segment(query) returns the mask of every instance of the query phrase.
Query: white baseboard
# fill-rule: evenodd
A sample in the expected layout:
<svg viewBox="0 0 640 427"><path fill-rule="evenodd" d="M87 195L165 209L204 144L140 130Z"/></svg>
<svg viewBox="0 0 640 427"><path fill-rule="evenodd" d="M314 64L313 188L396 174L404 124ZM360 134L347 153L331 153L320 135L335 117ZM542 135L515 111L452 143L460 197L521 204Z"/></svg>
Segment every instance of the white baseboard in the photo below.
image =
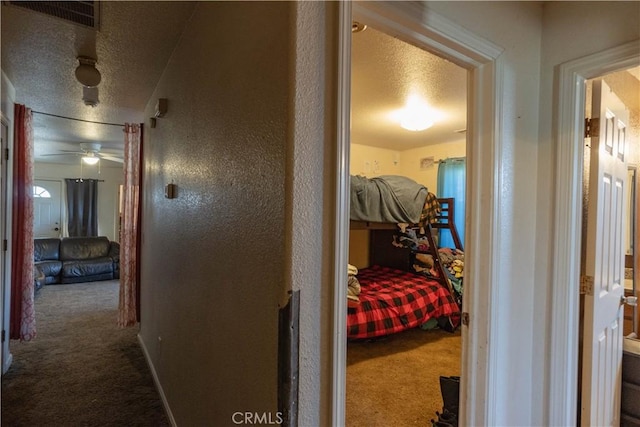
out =
<svg viewBox="0 0 640 427"><path fill-rule="evenodd" d="M11 365L13 360L13 356L12 353L8 352L6 356L2 368L2 374L4 374L7 372Z"/></svg>
<svg viewBox="0 0 640 427"><path fill-rule="evenodd" d="M170 409L169 405L162 387L151 359L147 350L144 342L139 333L137 336L148 366L150 370L157 390L160 396L166 413L170 423L172 426L177 427L177 424Z"/></svg>

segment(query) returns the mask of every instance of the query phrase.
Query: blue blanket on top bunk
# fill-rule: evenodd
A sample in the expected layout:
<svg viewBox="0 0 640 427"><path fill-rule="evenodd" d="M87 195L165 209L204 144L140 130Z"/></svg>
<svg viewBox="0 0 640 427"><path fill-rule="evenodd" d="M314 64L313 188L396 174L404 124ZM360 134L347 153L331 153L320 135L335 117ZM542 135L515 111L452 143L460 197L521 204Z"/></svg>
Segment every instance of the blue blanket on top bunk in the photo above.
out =
<svg viewBox="0 0 640 427"><path fill-rule="evenodd" d="M402 223L418 223L423 209L428 192L426 187L406 177L391 175L369 178L357 175L352 175L350 181L351 194L350 199L350 219L360 221Z"/></svg>

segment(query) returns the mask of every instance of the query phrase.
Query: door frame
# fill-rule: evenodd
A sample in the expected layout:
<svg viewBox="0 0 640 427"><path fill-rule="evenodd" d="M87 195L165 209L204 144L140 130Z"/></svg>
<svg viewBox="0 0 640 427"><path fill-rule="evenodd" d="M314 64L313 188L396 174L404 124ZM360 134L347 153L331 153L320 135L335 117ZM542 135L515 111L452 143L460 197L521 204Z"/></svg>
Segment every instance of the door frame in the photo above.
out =
<svg viewBox="0 0 640 427"><path fill-rule="evenodd" d="M551 251L551 296L549 300L551 305L551 338L549 354L555 355L549 361L547 403L549 410L548 425L575 425L577 421L578 357L580 270L582 230L582 190L584 122L585 112L585 81L616 71L627 69L640 65L640 39L619 46L562 64L556 74L558 90L554 104L553 126L556 151L555 178L555 206L553 222L554 231Z"/></svg>
<svg viewBox="0 0 640 427"><path fill-rule="evenodd" d="M353 16L378 29L451 61L468 70L467 130L467 201L465 257L465 279L466 285L463 310L471 315L469 324L461 327L463 340L462 359L460 425L493 425L502 404L497 398L498 380L501 355L498 350L505 333L498 328L499 288L504 285L498 279L500 246L499 233L501 227L500 202L500 179L502 143L501 126L503 90L502 48L478 36L455 23L431 11L424 13L423 5L412 2L352 2L341 2L340 9L338 107L336 214L336 223L334 261L334 280L337 285L334 302L333 390L332 415L333 425L344 425L345 416L346 342L346 271L348 247L349 212L349 128L350 100L351 25Z"/></svg>
<svg viewBox="0 0 640 427"><path fill-rule="evenodd" d="M1 272L2 276L0 278L3 282L2 293L2 301L0 304L0 322L2 330L5 331L5 341L0 344L0 369L2 374L6 373L12 363L13 357L10 351L8 332L9 328L10 320L11 281L10 272L12 248L12 223L11 200L13 192L12 184L13 172L13 128L12 121L4 114L0 111L0 120L7 128L7 133L8 137L1 149L5 148L9 150L9 159L5 159L5 167L1 172L6 179L6 185L5 192L6 202L3 210L0 214L0 227L3 227L3 238L7 240L7 251L2 252L4 268Z"/></svg>

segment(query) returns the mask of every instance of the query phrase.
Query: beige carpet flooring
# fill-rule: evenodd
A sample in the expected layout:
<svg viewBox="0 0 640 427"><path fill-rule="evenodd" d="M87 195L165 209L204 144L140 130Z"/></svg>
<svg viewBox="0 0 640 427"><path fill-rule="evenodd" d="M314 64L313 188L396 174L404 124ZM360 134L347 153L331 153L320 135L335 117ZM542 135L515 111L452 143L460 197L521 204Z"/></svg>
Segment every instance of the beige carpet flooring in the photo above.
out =
<svg viewBox="0 0 640 427"><path fill-rule="evenodd" d="M439 376L460 376L461 344L460 330L453 333L440 330L424 331L417 328L372 341L349 342L347 352L347 372L346 423L348 427L431 426L430 419L437 419L435 411L441 412L443 404L439 384Z"/></svg>
<svg viewBox="0 0 640 427"><path fill-rule="evenodd" d="M118 281L107 281L62 285L47 285L36 296L37 337L30 342L11 341L10 346L13 357L13 364L2 378L2 405L1 420L2 426L93 426L169 426L163 407L137 339L137 327L121 328L117 327Z"/></svg>
<svg viewBox="0 0 640 427"><path fill-rule="evenodd" d="M50 285L42 289L36 299L38 337L27 344L14 341L10 344L14 359L12 366L2 378L2 426L169 426L136 336L137 328L120 329L116 326L118 285L117 280L84 284ZM442 407L438 376L460 375L461 340L459 331L454 334L440 330L426 331L415 329L372 341L349 342L347 354L347 383L346 414L348 427L401 426L430 426L429 422Z"/></svg>

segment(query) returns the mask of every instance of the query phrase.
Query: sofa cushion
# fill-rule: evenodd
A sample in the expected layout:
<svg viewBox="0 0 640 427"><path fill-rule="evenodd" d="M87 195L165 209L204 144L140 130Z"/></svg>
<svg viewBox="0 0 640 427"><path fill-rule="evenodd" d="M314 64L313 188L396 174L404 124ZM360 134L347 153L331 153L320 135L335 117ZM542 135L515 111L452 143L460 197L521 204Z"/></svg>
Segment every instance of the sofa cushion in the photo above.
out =
<svg viewBox="0 0 640 427"><path fill-rule="evenodd" d="M60 239L54 238L42 238L38 239L34 239L34 261L51 260L59 260L60 243Z"/></svg>
<svg viewBox="0 0 640 427"><path fill-rule="evenodd" d="M41 289L45 284L45 275L37 265L35 265L34 268L34 293L35 293Z"/></svg>
<svg viewBox="0 0 640 427"><path fill-rule="evenodd" d="M73 277L82 277L113 273L113 263L111 257L102 257L88 260L73 260L65 261L62 268L62 278Z"/></svg>
<svg viewBox="0 0 640 427"><path fill-rule="evenodd" d="M62 261L57 261L52 260L50 261L44 261L36 262L35 264L46 277L55 276L59 275L62 268Z"/></svg>
<svg viewBox="0 0 640 427"><path fill-rule="evenodd" d="M60 259L65 262L69 260L83 260L104 257L108 256L110 248L110 242L108 238L103 236L98 237L71 237L63 238L60 244Z"/></svg>

